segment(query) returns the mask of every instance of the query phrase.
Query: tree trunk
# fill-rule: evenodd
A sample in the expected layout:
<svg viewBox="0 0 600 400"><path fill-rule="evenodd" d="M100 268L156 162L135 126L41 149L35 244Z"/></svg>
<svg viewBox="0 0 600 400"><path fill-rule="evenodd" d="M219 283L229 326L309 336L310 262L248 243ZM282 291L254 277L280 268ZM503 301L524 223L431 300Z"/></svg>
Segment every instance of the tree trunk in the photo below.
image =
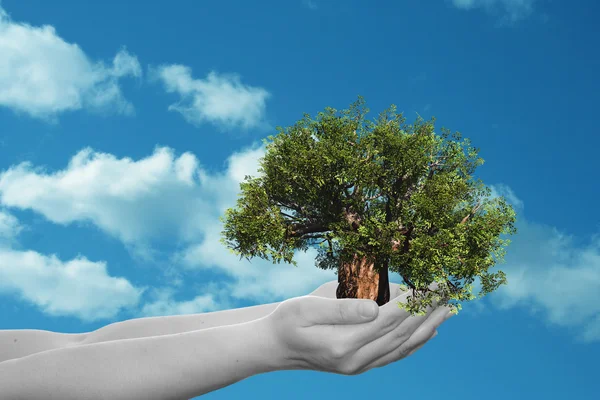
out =
<svg viewBox="0 0 600 400"><path fill-rule="evenodd" d="M338 287L336 291L336 295L337 299L346 298L370 299L376 301L379 306L386 304L390 299L390 293L388 271L388 263L384 264L378 274L376 269L374 263L369 263L365 257L360 257L355 253L352 262L348 263L339 262L338 271ZM355 232L358 230L361 219L359 215L352 210L346 208L343 210L345 219ZM397 244L394 242L393 249L397 249Z"/></svg>
<svg viewBox="0 0 600 400"><path fill-rule="evenodd" d="M355 254L352 262L348 263L341 263L338 269L338 287L336 293L337 299L346 298L370 299L376 301L379 306L387 303L390 299L390 293L388 271L387 265L384 265L379 273L376 271L374 263L368 263L364 257L360 258Z"/></svg>

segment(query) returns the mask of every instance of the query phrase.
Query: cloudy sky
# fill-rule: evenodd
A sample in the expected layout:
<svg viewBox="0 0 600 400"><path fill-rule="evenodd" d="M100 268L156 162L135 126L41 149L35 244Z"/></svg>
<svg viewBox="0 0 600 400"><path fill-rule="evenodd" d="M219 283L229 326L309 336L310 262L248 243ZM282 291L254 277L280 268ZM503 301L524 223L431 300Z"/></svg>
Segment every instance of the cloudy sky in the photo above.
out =
<svg viewBox="0 0 600 400"><path fill-rule="evenodd" d="M447 395L450 387L464 399L556 398L592 397L598 390L592 367L600 356L600 188L595 161L600 140L593 120L600 98L597 16L600 10L596 1L524 0L344 1L339 0L179 1L164 2L1 0L0 5L0 329L42 329L63 332L87 332L117 321L138 317L205 312L277 301L307 293L337 276L315 267L316 250L295 253L299 267L262 260L240 260L219 243L221 224L218 218L235 203L244 175L255 175L264 150L261 139L299 120L305 112L314 115L328 106L343 110L360 94L365 97L373 116L394 102L411 122L418 114L469 137L486 162L476 175L516 207L518 223L502 267L510 283L483 300L465 305L463 312L440 329L440 335L411 359L355 377L294 371L258 376L206 396L222 400L251 393L264 399L328 399L335 395L359 395L389 388L397 396L421 396L424 384L434 397ZM436 373L421 373L434 365Z"/></svg>

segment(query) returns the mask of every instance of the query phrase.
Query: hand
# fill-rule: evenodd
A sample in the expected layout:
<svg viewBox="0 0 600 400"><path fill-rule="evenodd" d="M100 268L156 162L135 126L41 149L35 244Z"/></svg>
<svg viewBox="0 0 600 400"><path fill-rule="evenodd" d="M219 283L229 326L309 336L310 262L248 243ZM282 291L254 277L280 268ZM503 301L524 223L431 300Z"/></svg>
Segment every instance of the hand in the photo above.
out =
<svg viewBox="0 0 600 400"><path fill-rule="evenodd" d="M320 297L336 299L336 292L338 284L338 280L334 280L323 284L312 292L309 294L312 296L316 296ZM393 283L389 282L390 292L390 296L393 298L407 292L401 289L400 284ZM423 347L425 343L437 336L438 332L437 329L434 334L425 342L410 352L408 356L412 355ZM433 283L428 287L433 290L437 289L437 283ZM406 296L403 298L406 299Z"/></svg>
<svg viewBox="0 0 600 400"><path fill-rule="evenodd" d="M312 296L304 296L290 299L283 302L270 314L266 318L283 353L294 369L308 369L350 375L356 375L371 369L384 366L406 357L415 351L434 335L438 326L451 315L448 307L439 307L435 304L428 308L425 316L413 316L398 307L397 302L406 300L410 292L405 292L379 308L374 301L361 299L335 299Z"/></svg>

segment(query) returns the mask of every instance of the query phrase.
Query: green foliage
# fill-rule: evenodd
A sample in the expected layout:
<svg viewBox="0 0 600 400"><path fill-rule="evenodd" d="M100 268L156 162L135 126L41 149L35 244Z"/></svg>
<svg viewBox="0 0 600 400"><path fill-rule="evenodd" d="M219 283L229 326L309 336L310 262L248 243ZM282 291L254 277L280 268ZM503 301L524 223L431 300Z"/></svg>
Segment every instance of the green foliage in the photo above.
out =
<svg viewBox="0 0 600 400"><path fill-rule="evenodd" d="M279 263L283 261L297 265L293 259L294 249L306 250L312 246L318 246L317 267L336 270L341 261L350 261L354 254L366 257L379 267L387 265L390 271L399 273L412 294L404 308L413 313L420 313L434 300L450 305L458 312L461 301L473 300L472 284L477 276L481 281L481 297L507 282L503 272L490 273L489 269L502 260L508 240L499 239L501 234L516 234L514 209L502 197L490 199L491 190L472 177L475 170L484 160L477 157L479 149L470 147L470 141L446 129L439 135L434 132L435 119L426 122L420 117L410 126L392 105L374 121L367 120L364 100L360 97L347 111L327 108L314 119L308 115L289 128L276 128L279 134L264 140L267 152L260 162L261 177L247 177L240 185L242 192L235 208L226 210L221 241L235 254L248 259L256 256ZM432 282L437 282L438 288L434 291L427 289Z"/></svg>

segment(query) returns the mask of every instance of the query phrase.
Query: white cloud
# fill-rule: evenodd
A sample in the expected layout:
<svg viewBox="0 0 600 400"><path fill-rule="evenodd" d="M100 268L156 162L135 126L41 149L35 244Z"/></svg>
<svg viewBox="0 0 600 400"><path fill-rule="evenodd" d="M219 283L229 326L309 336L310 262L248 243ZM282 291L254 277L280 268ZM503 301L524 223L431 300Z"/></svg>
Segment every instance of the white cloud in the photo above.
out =
<svg viewBox="0 0 600 400"><path fill-rule="evenodd" d="M179 259L187 268L196 269L216 269L229 275L234 280L226 284L231 297L239 299L250 299L261 303L274 301L307 294L323 283L337 278L333 271L325 271L315 267L316 249L310 249L306 252L295 251L294 259L298 264L298 268L286 263L276 264L260 258L255 258L250 261L230 253L228 249L219 242L222 227L218 220L212 219L207 226L205 239L202 243L191 246L179 255Z"/></svg>
<svg viewBox="0 0 600 400"><path fill-rule="evenodd" d="M481 8L489 12L500 12L505 14L505 18L512 22L515 22L529 16L533 11L533 7L536 0L452 0L452 4L459 9L468 10Z"/></svg>
<svg viewBox="0 0 600 400"><path fill-rule="evenodd" d="M47 256L33 251L16 251L10 247L16 243L16 237L24 228L17 218L5 211L0 210L0 294L16 295L26 302L34 304L47 314L54 316L70 316L79 318L85 321L92 321L114 317L122 309L136 306L145 289L132 286L126 279L109 276L104 262L92 262L81 256L66 262L60 260L54 255Z"/></svg>
<svg viewBox="0 0 600 400"><path fill-rule="evenodd" d="M303 2L304 6L313 11L318 9L318 6L316 2L312 0L303 0Z"/></svg>
<svg viewBox="0 0 600 400"><path fill-rule="evenodd" d="M201 295L197 296L191 300L183 301L177 301L173 299L174 294L174 290L170 288L153 289L154 300L147 303L141 308L140 317L148 317L191 314L209 312L217 310L221 308L212 295L212 294Z"/></svg>
<svg viewBox="0 0 600 400"><path fill-rule="evenodd" d="M167 93L177 93L180 97L180 101L169 106L169 110L178 112L191 124L198 125L208 122L223 128L231 128L240 127L245 129L257 127L264 125L265 104L270 95L265 89L242 84L239 76L235 74L219 74L213 71L204 79L194 79L190 68L182 65L166 65L151 70L151 75L163 82Z"/></svg>
<svg viewBox="0 0 600 400"><path fill-rule="evenodd" d="M193 314L236 308L232 298L229 286L221 281L211 281L207 283L195 284L193 289L205 294L198 295L190 300L182 300L176 299L177 292L175 287L152 288L148 290L148 295L149 299L139 311L139 317L146 317Z"/></svg>
<svg viewBox="0 0 600 400"><path fill-rule="evenodd" d="M507 273L508 284L501 287L491 298L501 308L524 306L536 313L541 313L549 323L559 326L568 327L572 326L579 327L581 331L579 339L587 342L600 340L600 237L596 236L586 245L576 245L572 238L549 226L533 223L523 219L517 222L518 233L511 239L512 243L507 247L506 264L502 264L498 267Z"/></svg>
<svg viewBox="0 0 600 400"><path fill-rule="evenodd" d="M501 184L489 185L492 190L491 197L504 196L508 203L512 204L517 212L517 234L505 237L512 241L506 248L505 263L496 265L492 271L503 270L507 275L508 284L502 286L488 297L493 305L506 310L515 307L523 307L552 325L563 327L574 327L578 333L577 339L584 342L600 341L600 235L593 236L587 245L576 245L573 237L560 232L554 227L532 222L523 217L524 204L508 186ZM469 313L489 311L483 302L475 301L471 304L467 304ZM474 294L479 293L481 286L478 278L474 284Z"/></svg>
<svg viewBox="0 0 600 400"><path fill-rule="evenodd" d="M517 234L507 238L512 241L506 249L505 263L495 266L507 274L508 283L489 296L492 302L501 309L508 309L514 307L525 307L535 314L541 314L548 323L564 327L578 327L580 332L578 339L585 342L600 341L600 236L593 236L588 245L576 245L572 237L560 232L554 227L529 221L523 217L524 204L507 185L500 184L489 186L492 190L491 197L503 196L517 211ZM478 292L481 286L476 283L474 293Z"/></svg>
<svg viewBox="0 0 600 400"><path fill-rule="evenodd" d="M0 210L0 248L3 244L12 242L15 238L22 230L23 228L19 222L16 217L5 211Z"/></svg>
<svg viewBox="0 0 600 400"><path fill-rule="evenodd" d="M203 201L198 188L198 160L189 152L175 158L173 151L167 148L159 148L149 157L136 161L126 158L118 159L110 154L95 152L88 147L75 155L65 169L50 174L27 163L17 165L0 174L0 201L7 206L33 210L43 215L52 222L64 225L78 221L90 221L109 234L130 245L143 245L157 239L174 236L183 241L197 239L200 230L197 226L211 206Z"/></svg>
<svg viewBox="0 0 600 400"><path fill-rule="evenodd" d="M120 50L109 67L102 62L90 60L77 44L69 43L60 37L52 26L46 25L37 27L24 23L12 21L6 12L0 7L0 85L0 106L7 107L19 113L25 113L31 116L52 121L62 112L87 108L94 111L113 111L125 114L131 114L134 108L123 96L118 82L119 78L128 76L141 77L141 67L136 57L130 54L124 49Z"/></svg>
<svg viewBox="0 0 600 400"><path fill-rule="evenodd" d="M509 204L513 205L515 209L520 210L524 210L524 205L522 201L515 195L511 188L506 185L502 184L498 184L496 185L489 185L491 192L490 198L494 198L502 196Z"/></svg>
<svg viewBox="0 0 600 400"><path fill-rule="evenodd" d="M53 316L73 316L89 322L113 317L122 309L136 306L145 288L135 288L130 282L123 278L108 276L105 262L92 262L81 256L69 261L61 261L55 255L45 256L33 251L16 251L0 247L0 293L16 294L24 300L34 304L47 314Z"/></svg>

